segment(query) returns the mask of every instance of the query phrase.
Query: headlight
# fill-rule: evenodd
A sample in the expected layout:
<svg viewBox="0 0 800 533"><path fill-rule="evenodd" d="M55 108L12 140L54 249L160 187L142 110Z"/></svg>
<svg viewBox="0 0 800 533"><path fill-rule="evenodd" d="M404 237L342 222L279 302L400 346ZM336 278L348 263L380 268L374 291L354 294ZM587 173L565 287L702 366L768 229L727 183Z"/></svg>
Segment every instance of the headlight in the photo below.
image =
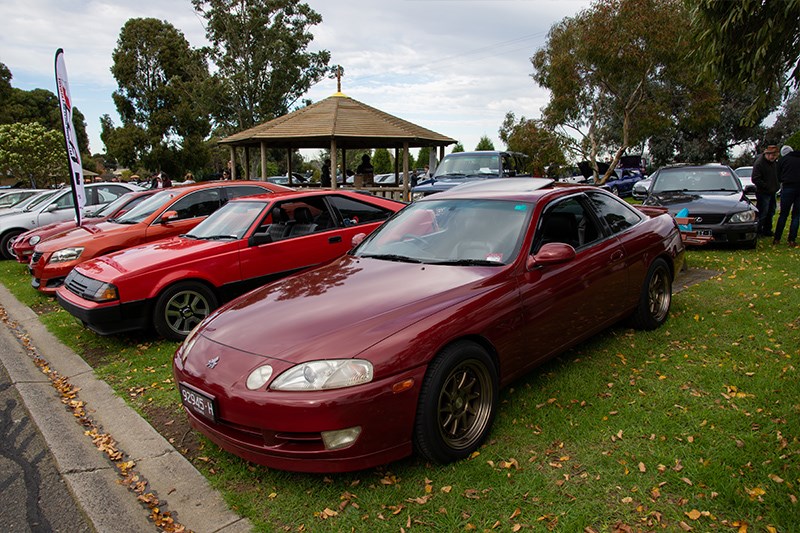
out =
<svg viewBox="0 0 800 533"><path fill-rule="evenodd" d="M247 388L251 390L256 390L264 386L272 375L273 370L270 365L262 365L252 371L247 378L246 383Z"/></svg>
<svg viewBox="0 0 800 533"><path fill-rule="evenodd" d="M411 199L412 201L416 201L421 199L425 197L425 194L421 192L413 192L411 195Z"/></svg>
<svg viewBox="0 0 800 533"><path fill-rule="evenodd" d="M55 263L72 261L78 259L82 253L84 249L83 247L74 247L72 248L68 248L56 251L51 256L48 263Z"/></svg>
<svg viewBox="0 0 800 533"><path fill-rule="evenodd" d="M188 355L194 345L199 337L199 330L200 324L197 324L187 336L179 348L179 356L181 361L185 362Z"/></svg>
<svg viewBox="0 0 800 533"><path fill-rule="evenodd" d="M93 291L87 290L83 292L82 296L89 300L97 302L103 302L116 300L119 298L117 289L115 285L108 283L99 283L97 287Z"/></svg>
<svg viewBox="0 0 800 533"><path fill-rule="evenodd" d="M747 210L735 214L731 216L730 221L732 223L739 223L752 222L756 220L756 212L752 210Z"/></svg>
<svg viewBox="0 0 800 533"><path fill-rule="evenodd" d="M37 235L33 235L29 240L30 245L34 245L39 244L37 243L41 241L41 237Z"/></svg>
<svg viewBox="0 0 800 533"><path fill-rule="evenodd" d="M373 377L373 366L368 360L346 359L344 360L332 360L316 361L300 364L286 371L276 378L270 386L272 390L291 391L318 390L334 389L354 386L372 381Z"/></svg>

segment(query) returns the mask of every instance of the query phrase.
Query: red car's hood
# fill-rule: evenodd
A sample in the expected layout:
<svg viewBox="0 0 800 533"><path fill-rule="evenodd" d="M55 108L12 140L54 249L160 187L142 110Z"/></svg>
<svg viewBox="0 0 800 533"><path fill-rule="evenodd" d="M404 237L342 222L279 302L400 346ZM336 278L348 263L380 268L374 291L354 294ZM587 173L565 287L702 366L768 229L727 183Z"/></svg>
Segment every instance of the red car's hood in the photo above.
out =
<svg viewBox="0 0 800 533"><path fill-rule="evenodd" d="M95 224L83 225L79 227L74 227L37 245L37 250L44 252L51 252L74 246L79 246L91 239L104 238L107 234L111 234L124 228L129 228L129 226L107 222L102 222Z"/></svg>
<svg viewBox="0 0 800 533"><path fill-rule="evenodd" d="M466 267L425 265L346 256L330 264L256 289L217 311L204 326L202 334L209 339L245 352L297 362L318 359L351 357L399 330L468 298L474 297L489 289L491 279L503 267Z"/></svg>
<svg viewBox="0 0 800 533"><path fill-rule="evenodd" d="M155 271L170 264L182 264L198 257L208 257L214 250L232 241L217 241L190 239L176 236L129 248L98 257L83 263L76 267L91 278L108 282L115 282L117 277L121 275L146 271Z"/></svg>

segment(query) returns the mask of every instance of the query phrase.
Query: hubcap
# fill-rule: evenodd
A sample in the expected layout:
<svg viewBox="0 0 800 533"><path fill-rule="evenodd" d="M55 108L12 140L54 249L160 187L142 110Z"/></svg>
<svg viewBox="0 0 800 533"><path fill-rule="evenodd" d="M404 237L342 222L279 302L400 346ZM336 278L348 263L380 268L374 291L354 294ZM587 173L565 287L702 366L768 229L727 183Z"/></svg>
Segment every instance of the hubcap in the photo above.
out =
<svg viewBox="0 0 800 533"><path fill-rule="evenodd" d="M453 369L445 381L439 397L439 428L442 439L452 448L457 449L466 448L473 444L481 435L486 427L491 414L492 390L492 384L487 369L481 364L475 361L466 361Z"/></svg>
<svg viewBox="0 0 800 533"><path fill-rule="evenodd" d="M170 328L177 333L184 335L189 333L198 323L210 313L210 307L208 301L199 293L195 291L184 291L176 294L167 302L165 313L165 319Z"/></svg>

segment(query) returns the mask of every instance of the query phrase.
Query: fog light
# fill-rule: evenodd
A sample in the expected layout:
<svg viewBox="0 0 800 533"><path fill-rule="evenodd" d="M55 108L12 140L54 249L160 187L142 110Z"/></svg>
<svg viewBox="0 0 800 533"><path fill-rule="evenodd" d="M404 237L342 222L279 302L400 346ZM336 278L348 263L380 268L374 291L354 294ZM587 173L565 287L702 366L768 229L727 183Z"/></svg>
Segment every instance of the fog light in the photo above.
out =
<svg viewBox="0 0 800 533"><path fill-rule="evenodd" d="M321 434L326 450L334 450L343 448L353 444L360 434L361 430L361 426L356 426L351 428L341 430L329 431L323 431Z"/></svg>

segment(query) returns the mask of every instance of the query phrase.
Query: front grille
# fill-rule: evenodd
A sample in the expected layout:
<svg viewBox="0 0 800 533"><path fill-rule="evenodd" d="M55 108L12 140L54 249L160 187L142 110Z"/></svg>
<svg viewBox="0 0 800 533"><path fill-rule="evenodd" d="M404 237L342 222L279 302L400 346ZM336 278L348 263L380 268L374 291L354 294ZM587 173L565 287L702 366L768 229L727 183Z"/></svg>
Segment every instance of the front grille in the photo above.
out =
<svg viewBox="0 0 800 533"><path fill-rule="evenodd" d="M66 288L71 292L84 298L91 286L98 284L98 282L81 274L73 269L68 275L65 281Z"/></svg>
<svg viewBox="0 0 800 533"><path fill-rule="evenodd" d="M701 225L716 225L721 224L724 220L726 215L722 214L710 214L690 214L695 219L694 223Z"/></svg>

